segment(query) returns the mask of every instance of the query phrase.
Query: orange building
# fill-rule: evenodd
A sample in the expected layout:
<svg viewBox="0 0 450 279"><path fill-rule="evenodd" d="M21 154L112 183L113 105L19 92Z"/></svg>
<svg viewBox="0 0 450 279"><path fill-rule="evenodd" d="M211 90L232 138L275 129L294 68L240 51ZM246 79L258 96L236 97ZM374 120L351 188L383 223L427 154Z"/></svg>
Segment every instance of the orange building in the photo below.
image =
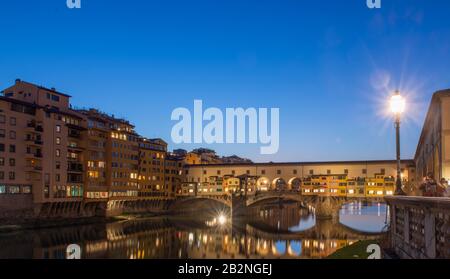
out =
<svg viewBox="0 0 450 279"><path fill-rule="evenodd" d="M44 214L61 209L55 206L59 203L70 203L70 207L65 209L77 210L83 197L84 189L83 166L85 150L86 121L83 116L70 108L69 103L70 96L60 92L53 88L47 88L17 79L14 85L2 91L4 96L0 97L0 210L5 216L10 212L20 212L24 214Z"/></svg>

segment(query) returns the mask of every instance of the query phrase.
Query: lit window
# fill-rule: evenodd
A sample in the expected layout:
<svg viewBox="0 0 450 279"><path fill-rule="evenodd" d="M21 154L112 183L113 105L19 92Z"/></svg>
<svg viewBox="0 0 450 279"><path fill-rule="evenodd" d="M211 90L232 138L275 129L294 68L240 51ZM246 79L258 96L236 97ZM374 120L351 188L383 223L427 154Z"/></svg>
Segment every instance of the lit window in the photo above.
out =
<svg viewBox="0 0 450 279"><path fill-rule="evenodd" d="M62 138L58 137L56 139L56 144L59 144L57 145L61 144L61 139Z"/></svg>
<svg viewBox="0 0 450 279"><path fill-rule="evenodd" d="M88 171L88 177L91 178L97 178L99 177L99 173L96 171Z"/></svg>
<svg viewBox="0 0 450 279"><path fill-rule="evenodd" d="M56 125L56 132L59 133L61 132L61 126L60 125Z"/></svg>

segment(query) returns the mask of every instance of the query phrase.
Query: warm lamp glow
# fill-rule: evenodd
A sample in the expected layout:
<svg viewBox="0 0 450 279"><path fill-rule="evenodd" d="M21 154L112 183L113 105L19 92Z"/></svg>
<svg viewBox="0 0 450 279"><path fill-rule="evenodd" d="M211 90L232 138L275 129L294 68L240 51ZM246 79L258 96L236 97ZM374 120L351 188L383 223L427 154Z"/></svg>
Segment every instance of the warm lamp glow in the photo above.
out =
<svg viewBox="0 0 450 279"><path fill-rule="evenodd" d="M218 219L218 223L221 225L223 225L227 222L227 218L222 214L220 215L219 215Z"/></svg>
<svg viewBox="0 0 450 279"><path fill-rule="evenodd" d="M400 114L404 112L406 104L405 103L405 99L397 92L396 94L391 97L390 104L390 108L392 113L396 114Z"/></svg>

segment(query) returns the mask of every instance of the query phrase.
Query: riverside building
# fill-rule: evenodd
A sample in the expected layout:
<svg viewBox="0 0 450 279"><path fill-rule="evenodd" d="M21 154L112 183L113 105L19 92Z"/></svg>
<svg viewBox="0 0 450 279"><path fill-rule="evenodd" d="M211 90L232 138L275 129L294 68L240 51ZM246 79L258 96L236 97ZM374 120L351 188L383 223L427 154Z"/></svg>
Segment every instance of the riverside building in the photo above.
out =
<svg viewBox="0 0 450 279"><path fill-rule="evenodd" d="M70 212L75 212L83 200L84 188L83 167L86 138L85 139L86 122L83 116L69 107L70 96L60 92L53 88L47 88L26 82L17 79L14 85L3 90L3 95L0 100L0 215L7 217L18 212L24 216L33 216L37 214L59 213L63 211Z"/></svg>

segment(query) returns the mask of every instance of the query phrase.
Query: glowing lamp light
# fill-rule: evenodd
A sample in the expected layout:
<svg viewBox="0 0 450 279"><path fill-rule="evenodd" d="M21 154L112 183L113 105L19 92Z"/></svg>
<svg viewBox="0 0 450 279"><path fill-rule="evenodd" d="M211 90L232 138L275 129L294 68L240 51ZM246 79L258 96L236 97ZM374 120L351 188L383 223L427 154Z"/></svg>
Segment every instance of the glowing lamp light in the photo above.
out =
<svg viewBox="0 0 450 279"><path fill-rule="evenodd" d="M390 102L390 108L392 113L396 114L400 114L404 112L405 111L406 103L404 98L397 92L396 93L396 94L391 97Z"/></svg>
<svg viewBox="0 0 450 279"><path fill-rule="evenodd" d="M224 215L220 215L218 218L218 222L220 225L224 225L225 224L227 220L225 216Z"/></svg>

